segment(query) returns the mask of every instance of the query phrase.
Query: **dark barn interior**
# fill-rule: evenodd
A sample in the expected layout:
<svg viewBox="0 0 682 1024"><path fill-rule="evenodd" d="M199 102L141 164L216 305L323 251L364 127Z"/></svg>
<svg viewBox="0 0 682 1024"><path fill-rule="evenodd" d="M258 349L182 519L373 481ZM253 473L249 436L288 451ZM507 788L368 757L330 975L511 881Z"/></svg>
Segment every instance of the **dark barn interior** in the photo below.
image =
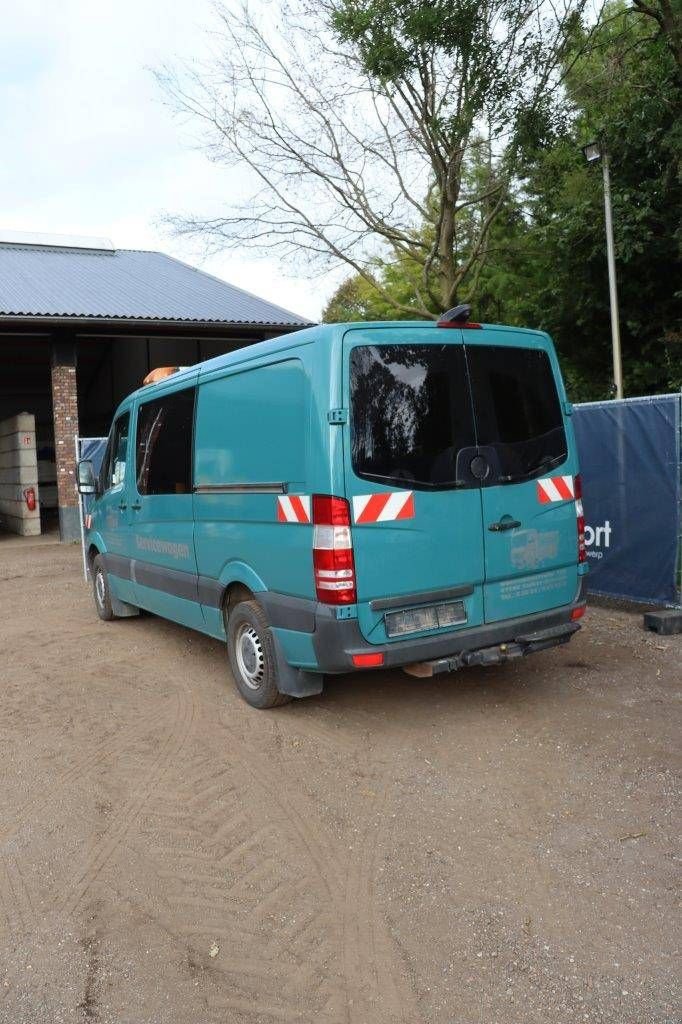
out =
<svg viewBox="0 0 682 1024"><path fill-rule="evenodd" d="M153 367L191 364L308 325L302 318L162 254L113 249L101 243L90 246L38 241L3 241L0 236L0 423L25 411L35 416L35 443L39 468L40 518L43 532L59 524L62 539L73 539L77 525L75 487L75 437L106 436L117 404L139 385Z"/></svg>

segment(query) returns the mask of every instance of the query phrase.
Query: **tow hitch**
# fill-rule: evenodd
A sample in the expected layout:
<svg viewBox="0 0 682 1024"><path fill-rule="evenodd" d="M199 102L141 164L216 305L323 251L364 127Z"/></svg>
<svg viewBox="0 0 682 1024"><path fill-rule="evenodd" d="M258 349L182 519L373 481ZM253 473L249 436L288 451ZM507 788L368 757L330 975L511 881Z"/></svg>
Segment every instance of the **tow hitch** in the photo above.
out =
<svg viewBox="0 0 682 1024"><path fill-rule="evenodd" d="M405 665L402 670L416 678L428 678L437 674L456 671L460 668L478 665L485 666L496 665L568 642L571 636L581 628L577 622L569 622L543 630L538 631L492 646L469 651L462 651L447 657Z"/></svg>

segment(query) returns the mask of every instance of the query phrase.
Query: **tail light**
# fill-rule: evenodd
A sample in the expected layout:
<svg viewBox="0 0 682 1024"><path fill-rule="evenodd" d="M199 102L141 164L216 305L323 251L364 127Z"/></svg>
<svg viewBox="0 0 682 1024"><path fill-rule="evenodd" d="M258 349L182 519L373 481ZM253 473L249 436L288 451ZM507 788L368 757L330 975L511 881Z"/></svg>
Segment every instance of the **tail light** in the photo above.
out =
<svg viewBox="0 0 682 1024"><path fill-rule="evenodd" d="M578 553L578 563L582 563L586 562L587 558L585 539L585 521L582 498L582 481L580 475L576 475L574 483L575 504L577 523Z"/></svg>
<svg viewBox="0 0 682 1024"><path fill-rule="evenodd" d="M384 652L377 652L375 653L354 654L351 659L354 667L364 668L375 667L381 667L384 663Z"/></svg>
<svg viewBox="0 0 682 1024"><path fill-rule="evenodd" d="M36 508L36 498L35 489L31 487L24 489L24 497L28 511L33 512Z"/></svg>
<svg viewBox="0 0 682 1024"><path fill-rule="evenodd" d="M354 561L350 523L350 508L347 500L339 497L322 495L312 495L312 520L314 525L313 542L313 562L316 592L319 601L331 605L353 604L357 601Z"/></svg>

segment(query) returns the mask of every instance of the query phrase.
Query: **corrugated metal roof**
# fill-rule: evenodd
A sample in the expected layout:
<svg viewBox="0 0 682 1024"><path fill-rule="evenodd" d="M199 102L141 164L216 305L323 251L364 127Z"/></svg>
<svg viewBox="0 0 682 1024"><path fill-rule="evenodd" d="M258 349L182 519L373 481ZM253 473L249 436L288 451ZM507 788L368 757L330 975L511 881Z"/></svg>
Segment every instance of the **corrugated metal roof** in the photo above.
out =
<svg viewBox="0 0 682 1024"><path fill-rule="evenodd" d="M160 252L131 250L79 249L54 246L0 243L0 317L66 317L291 326L306 326L310 321Z"/></svg>

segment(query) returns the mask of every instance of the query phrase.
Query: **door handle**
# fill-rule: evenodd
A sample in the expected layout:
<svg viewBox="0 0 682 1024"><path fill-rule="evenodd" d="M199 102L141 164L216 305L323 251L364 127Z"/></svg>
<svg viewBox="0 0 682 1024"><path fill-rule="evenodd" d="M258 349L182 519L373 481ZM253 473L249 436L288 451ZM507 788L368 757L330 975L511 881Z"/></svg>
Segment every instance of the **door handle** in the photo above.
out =
<svg viewBox="0 0 682 1024"><path fill-rule="evenodd" d="M120 502L118 507L120 511L125 511L127 508L127 504L123 502Z"/></svg>
<svg viewBox="0 0 682 1024"><path fill-rule="evenodd" d="M131 504L131 509L134 510L140 510L142 506L141 503L137 502Z"/></svg>
<svg viewBox="0 0 682 1024"><path fill-rule="evenodd" d="M501 532L521 527L521 522L510 517L505 517L501 520L490 524L488 528L490 532Z"/></svg>

